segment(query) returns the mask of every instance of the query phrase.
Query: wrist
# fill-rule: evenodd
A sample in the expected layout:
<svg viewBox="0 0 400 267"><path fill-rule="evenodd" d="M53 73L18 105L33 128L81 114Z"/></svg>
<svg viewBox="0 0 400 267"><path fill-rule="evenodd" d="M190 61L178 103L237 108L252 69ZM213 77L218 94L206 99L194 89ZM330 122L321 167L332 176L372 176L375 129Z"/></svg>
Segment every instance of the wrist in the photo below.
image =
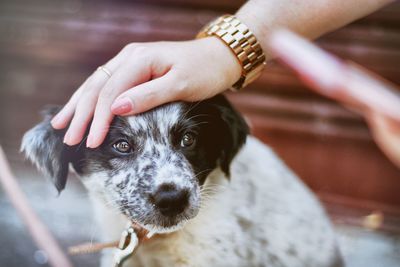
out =
<svg viewBox="0 0 400 267"><path fill-rule="evenodd" d="M202 38L212 36L216 37L230 50L232 55L234 55L241 68L241 76L231 87L231 89L238 90L246 86L257 78L261 73L266 63L264 53L257 39L249 28L233 15L225 15L216 19L208 24L198 33L197 38Z"/></svg>
<svg viewBox="0 0 400 267"><path fill-rule="evenodd" d="M221 71L221 76L222 82L226 89L230 87L237 81L241 78L242 68L240 63L230 49L219 38L214 36L210 36L202 39L207 43L208 47L208 51L212 51L211 53L211 57L213 60L213 64L217 65L217 66Z"/></svg>

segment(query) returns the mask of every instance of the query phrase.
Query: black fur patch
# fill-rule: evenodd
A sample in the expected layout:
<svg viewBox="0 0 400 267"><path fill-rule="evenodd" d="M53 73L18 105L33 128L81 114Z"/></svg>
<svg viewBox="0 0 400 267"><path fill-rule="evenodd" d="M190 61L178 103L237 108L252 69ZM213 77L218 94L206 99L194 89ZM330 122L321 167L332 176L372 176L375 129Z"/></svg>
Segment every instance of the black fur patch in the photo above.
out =
<svg viewBox="0 0 400 267"><path fill-rule="evenodd" d="M87 174L98 171L109 171L110 176L116 175L120 171L128 167L135 168L138 155L156 161L160 156L160 152L155 147L150 151L146 151L147 155L143 155L143 143L146 138L150 138L155 142L168 146L175 152L184 156L191 165L201 185L209 173L219 165L229 178L230 172L229 168L232 160L245 141L248 133L248 127L243 119L223 96L219 95L205 101L194 103L183 103L182 119L169 130L169 144L165 144L166 140L161 134L154 116L156 110L166 108L162 106L152 111L138 115L145 118L147 124L145 129L133 131L125 118L116 116L113 121L106 139L100 147L95 149L89 149L83 144L71 147L64 145L62 141L66 130L58 131L53 129L50 124L50 120L59 108L47 109L45 120L27 133L23 146L25 151L31 151L31 159L42 169L51 176L56 188L60 191L64 189L67 177L69 163L71 163L78 174ZM197 136L196 145L190 149L183 148L179 145L182 137L188 130ZM120 140L125 140L132 146L132 152L126 155L121 155L114 150L113 144ZM182 168L183 164L182 160L176 160L174 164L178 168ZM151 163L146 174L151 175Z"/></svg>
<svg viewBox="0 0 400 267"><path fill-rule="evenodd" d="M218 162L228 178L230 174L230 163L241 147L244 143L249 132L249 128L242 117L231 105L224 96L219 95L199 103L187 104L187 116L182 120L183 128L189 128L195 131L199 134L199 139L195 150L190 153L185 153L186 158L191 162L202 183L206 176L216 167Z"/></svg>

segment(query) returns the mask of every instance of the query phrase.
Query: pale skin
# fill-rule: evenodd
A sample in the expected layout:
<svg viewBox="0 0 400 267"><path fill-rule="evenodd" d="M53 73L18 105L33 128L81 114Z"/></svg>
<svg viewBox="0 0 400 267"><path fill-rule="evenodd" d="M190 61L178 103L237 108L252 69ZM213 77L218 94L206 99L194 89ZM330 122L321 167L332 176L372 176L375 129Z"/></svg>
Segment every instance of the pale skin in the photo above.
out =
<svg viewBox="0 0 400 267"><path fill-rule="evenodd" d="M399 89L394 85L374 74L353 63L341 60L325 52L308 41L292 33L285 30L280 30L273 33L270 38L269 48L279 59L292 68L307 85L316 92L336 100L340 102L344 105L362 115L367 121L372 131L372 135L380 147L393 162L400 167L400 98Z"/></svg>
<svg viewBox="0 0 400 267"><path fill-rule="evenodd" d="M96 148L103 142L114 115L131 115L143 112L162 104L178 100L187 101L199 101L213 96L226 90L240 78L241 67L234 55L224 43L214 36L203 39L177 42L132 43L127 45L113 58L104 65L111 73L111 77L102 71L95 71L76 91L61 111L52 120L53 127L57 129L68 128L64 141L68 145L76 145L82 141L86 129L93 118L86 144L89 148ZM309 39L313 39L338 28L375 11L393 1L385 0L316 0L310 1L298 0L250 0L236 13L237 17L253 31L266 54L267 60L280 53L279 48L270 43L271 35L277 29L284 27ZM388 115L375 108L364 109L360 112L369 112L367 116L378 143L386 152L388 145L379 138L386 124ZM341 91L340 96L334 94L326 95L351 106L357 102L354 95L350 96L354 102L348 101L345 91ZM400 113L397 119L390 115L391 128L400 128ZM293 67L289 59L288 65ZM388 152L392 156L397 153ZM400 155L396 162L400 163Z"/></svg>

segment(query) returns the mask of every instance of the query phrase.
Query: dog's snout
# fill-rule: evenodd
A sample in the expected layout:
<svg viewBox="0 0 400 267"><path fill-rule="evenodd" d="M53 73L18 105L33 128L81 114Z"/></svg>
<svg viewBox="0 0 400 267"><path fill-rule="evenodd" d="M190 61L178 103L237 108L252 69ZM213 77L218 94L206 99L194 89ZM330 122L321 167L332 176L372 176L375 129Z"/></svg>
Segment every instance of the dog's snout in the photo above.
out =
<svg viewBox="0 0 400 267"><path fill-rule="evenodd" d="M175 185L171 184L163 184L159 186L156 192L152 194L150 198L153 203L163 215L171 217L182 213L187 206L189 202L189 190L185 189L178 189Z"/></svg>

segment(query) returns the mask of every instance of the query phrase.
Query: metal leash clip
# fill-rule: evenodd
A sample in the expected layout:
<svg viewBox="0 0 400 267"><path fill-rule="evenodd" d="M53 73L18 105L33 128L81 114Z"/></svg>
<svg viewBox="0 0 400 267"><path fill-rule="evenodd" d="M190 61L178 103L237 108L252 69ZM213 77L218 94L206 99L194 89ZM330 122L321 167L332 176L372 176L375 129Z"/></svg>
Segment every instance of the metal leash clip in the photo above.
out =
<svg viewBox="0 0 400 267"><path fill-rule="evenodd" d="M114 256L114 266L112 267L122 267L123 263L128 257L132 255L136 247L138 246L139 240L133 227L131 226L124 231L123 230L119 244Z"/></svg>

